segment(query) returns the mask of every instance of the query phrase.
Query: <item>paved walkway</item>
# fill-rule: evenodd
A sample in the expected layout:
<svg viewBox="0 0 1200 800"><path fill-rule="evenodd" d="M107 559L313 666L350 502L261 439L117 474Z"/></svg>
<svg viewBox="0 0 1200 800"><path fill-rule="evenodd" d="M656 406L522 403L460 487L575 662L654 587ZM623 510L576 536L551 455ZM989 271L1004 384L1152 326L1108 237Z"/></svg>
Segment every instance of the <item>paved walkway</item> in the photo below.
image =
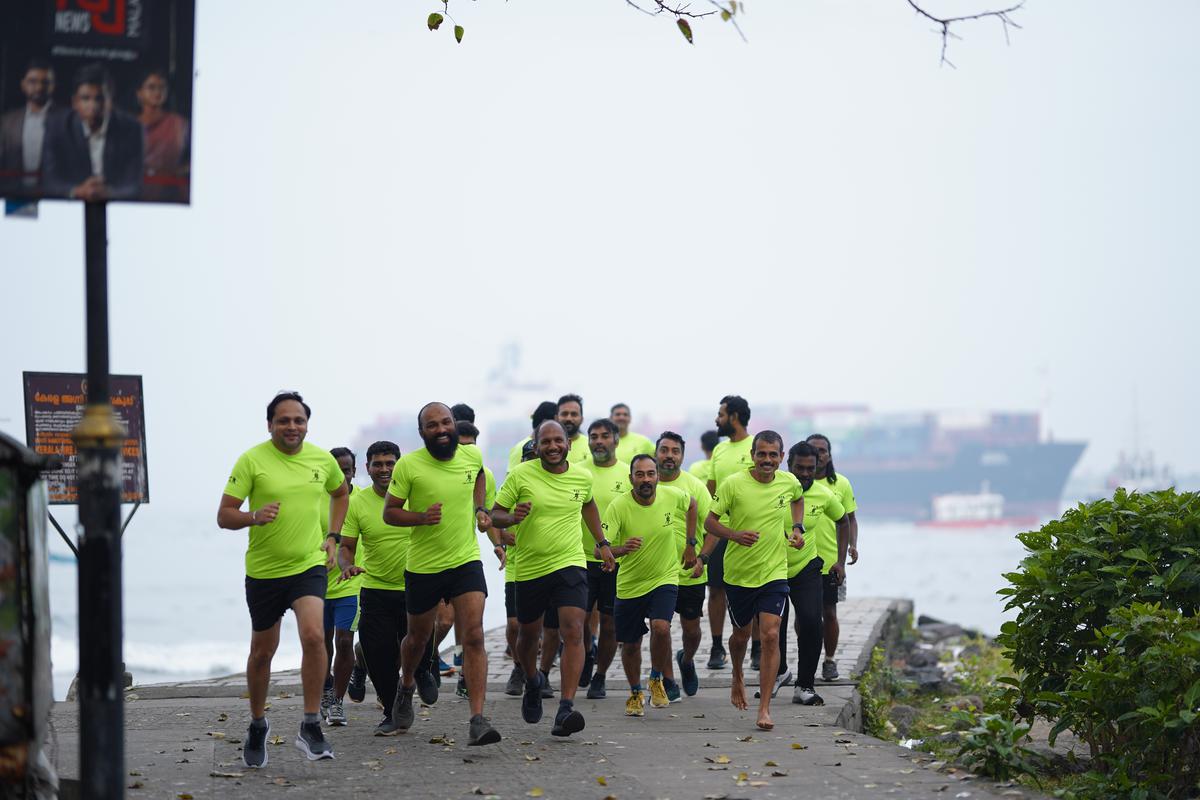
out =
<svg viewBox="0 0 1200 800"><path fill-rule="evenodd" d="M547 716L539 725L527 725L520 719L520 700L492 690L486 711L506 738L499 745L483 748L466 747L467 701L453 696L451 681L435 707L422 710L411 732L394 738L372 738L370 730L381 715L372 702L348 706L349 726L326 731L338 757L333 761L306 763L292 745L302 704L286 674L271 691L272 744L265 770L244 769L239 750L246 723L244 684L234 679L135 688L126 697L128 798L202 798L252 794L257 798L308 797L512 798L697 798L857 798L930 796L963 797L1031 796L1023 791L937 770L928 757L859 733L857 693L852 679L817 687L828 703L819 709L797 706L782 692L773 710L777 728L768 734L754 729L754 711L740 712L728 704L727 671L702 677L702 692L664 709L648 709L644 718L624 717L622 681L610 670L610 697L603 701L576 700L588 723L585 731L564 740L549 736L550 719L557 704L547 700ZM858 674L887 619L908 613L912 605L901 601L857 600L842 607L843 643L838 656L843 673ZM60 773L69 778L78 774L78 716L75 704L59 703L53 713ZM501 685L511 664L503 658L503 631L488 633L495 663L490 680Z"/></svg>

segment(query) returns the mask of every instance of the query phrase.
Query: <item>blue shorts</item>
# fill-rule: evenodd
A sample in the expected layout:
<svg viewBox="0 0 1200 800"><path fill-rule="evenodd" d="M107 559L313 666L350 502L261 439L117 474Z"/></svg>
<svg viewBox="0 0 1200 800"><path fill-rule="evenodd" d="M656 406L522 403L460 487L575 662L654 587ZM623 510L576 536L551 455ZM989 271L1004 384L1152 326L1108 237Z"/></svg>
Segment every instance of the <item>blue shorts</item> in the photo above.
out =
<svg viewBox="0 0 1200 800"><path fill-rule="evenodd" d="M672 584L660 586L641 596L627 599L616 597L614 609L616 641L624 643L638 642L649 630L644 620L660 619L670 621L674 615L679 587Z"/></svg>
<svg viewBox="0 0 1200 800"><path fill-rule="evenodd" d="M787 580L777 580L766 583L762 586L750 588L726 584L727 607L730 618L735 628L741 628L751 624L760 612L778 616L782 615L789 598L789 588Z"/></svg>
<svg viewBox="0 0 1200 800"><path fill-rule="evenodd" d="M324 628L327 632L331 629L347 631L353 630L358 610L358 598L355 594L345 597L324 600Z"/></svg>
<svg viewBox="0 0 1200 800"><path fill-rule="evenodd" d="M707 567L707 577L706 581L708 586L718 588L724 588L723 573L723 561L729 540L721 539L716 546L710 555Z"/></svg>

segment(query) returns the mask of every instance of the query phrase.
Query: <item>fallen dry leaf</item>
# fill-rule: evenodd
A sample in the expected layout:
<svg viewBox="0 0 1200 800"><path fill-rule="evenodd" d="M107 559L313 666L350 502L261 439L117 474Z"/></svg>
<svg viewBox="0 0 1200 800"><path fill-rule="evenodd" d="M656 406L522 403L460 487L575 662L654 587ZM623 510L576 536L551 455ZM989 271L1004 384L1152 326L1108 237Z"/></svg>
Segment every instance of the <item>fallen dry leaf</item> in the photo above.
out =
<svg viewBox="0 0 1200 800"><path fill-rule="evenodd" d="M218 716L217 721L223 722L228 720L228 714L222 711Z"/></svg>
<svg viewBox="0 0 1200 800"><path fill-rule="evenodd" d="M768 786L770 782L763 780L754 780L749 782L750 787L759 787Z"/></svg>
<svg viewBox="0 0 1200 800"><path fill-rule="evenodd" d="M544 792L542 788L534 786L526 794L527 796L532 797L540 797L544 796Z"/></svg>
<svg viewBox="0 0 1200 800"><path fill-rule="evenodd" d="M183 792L185 793L178 793L176 796L178 800L194 800L193 795L189 793Z"/></svg>
<svg viewBox="0 0 1200 800"><path fill-rule="evenodd" d="M129 784L128 784L127 788L132 789L139 789L144 788L144 783L141 781L135 781Z"/></svg>
<svg viewBox="0 0 1200 800"><path fill-rule="evenodd" d="M186 746L182 748L182 752L193 752L195 748L193 747Z"/></svg>
<svg viewBox="0 0 1200 800"><path fill-rule="evenodd" d="M603 776L599 776L595 779L600 786L607 786L607 779Z"/></svg>
<svg viewBox="0 0 1200 800"><path fill-rule="evenodd" d="M284 737L276 735L271 738L270 743L277 746L284 744Z"/></svg>
<svg viewBox="0 0 1200 800"><path fill-rule="evenodd" d="M210 737L214 739L226 739L226 734L222 732L217 732L211 731L206 734Z"/></svg>
<svg viewBox="0 0 1200 800"><path fill-rule="evenodd" d="M287 779L283 777L277 777L272 780L273 785L284 786L290 786L295 785Z"/></svg>
<svg viewBox="0 0 1200 800"><path fill-rule="evenodd" d="M752 735L748 735L744 737L738 737L736 741L743 742L751 742L756 741Z"/></svg>
<svg viewBox="0 0 1200 800"><path fill-rule="evenodd" d="M807 749L807 746L800 743L795 743L795 742L791 744L791 749L796 750L803 750Z"/></svg>
<svg viewBox="0 0 1200 800"><path fill-rule="evenodd" d="M779 765L773 760L769 760L764 763L764 766L771 767L775 767Z"/></svg>
<svg viewBox="0 0 1200 800"><path fill-rule="evenodd" d="M784 777L788 776L788 772L781 770L776 769L771 772L771 777Z"/></svg>
<svg viewBox="0 0 1200 800"><path fill-rule="evenodd" d="M290 692L280 692L277 696L278 699L287 699L293 696Z"/></svg>
<svg viewBox="0 0 1200 800"><path fill-rule="evenodd" d="M244 777L242 772L229 772L214 770L209 773L209 777L234 778Z"/></svg>
<svg viewBox="0 0 1200 800"><path fill-rule="evenodd" d="M132 777L139 777L143 774L140 771L136 770L130 770L128 774Z"/></svg>
<svg viewBox="0 0 1200 800"><path fill-rule="evenodd" d="M384 753L390 755L399 752L395 746L385 748Z"/></svg>
<svg viewBox="0 0 1200 800"><path fill-rule="evenodd" d="M539 756L528 754L527 753L524 757L527 762L537 761L541 760Z"/></svg>
<svg viewBox="0 0 1200 800"><path fill-rule="evenodd" d="M454 744L454 740L444 734L442 735L435 736L429 739L430 744L450 745Z"/></svg>

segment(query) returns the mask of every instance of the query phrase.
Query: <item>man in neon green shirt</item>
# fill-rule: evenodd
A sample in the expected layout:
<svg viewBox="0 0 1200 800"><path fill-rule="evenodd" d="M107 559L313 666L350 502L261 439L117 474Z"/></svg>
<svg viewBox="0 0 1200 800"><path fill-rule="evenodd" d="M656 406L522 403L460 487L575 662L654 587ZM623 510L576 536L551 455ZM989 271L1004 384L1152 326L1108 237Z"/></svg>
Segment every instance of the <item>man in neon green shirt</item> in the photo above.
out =
<svg viewBox="0 0 1200 800"><path fill-rule="evenodd" d="M357 628L359 582L355 580L342 581L342 570L335 563L328 571L324 610L324 630L327 653L327 669L320 711L326 722L332 726L346 726L343 702L354 661L354 633ZM334 447L330 452L338 462L352 501L355 490L352 481L356 472L354 452L345 447ZM329 508L322 505L322 528L328 528Z"/></svg>
<svg viewBox="0 0 1200 800"><path fill-rule="evenodd" d="M384 716L374 732L378 736L391 736L399 732L391 715L399 681L400 642L408 630L404 574L412 529L388 525L383 518L387 490L400 454L399 448L391 441L377 441L368 448L366 456L367 467L372 483L369 488L356 492L351 499L339 551L339 564L343 581L360 581L360 611L359 633L368 674L384 709ZM422 660L422 668L428 671L430 664L427 658Z"/></svg>
<svg viewBox="0 0 1200 800"><path fill-rule="evenodd" d="M848 540L848 518L841 501L827 483L815 479L818 461L817 450L807 442L797 442L788 452L788 469L798 480L804 492L806 543L802 550L788 550L788 578L789 592L796 614L798 666L793 697L793 703L805 705L823 705L823 699L814 691L815 673L822 646L822 613L825 558L831 543L835 555L830 558L830 574L843 576L846 544ZM788 613L785 608L780 636L781 674L786 670L786 633Z"/></svg>
<svg viewBox="0 0 1200 800"><path fill-rule="evenodd" d="M464 649L464 666L471 716L468 741L471 746L498 743L500 735L483 714L488 660L483 642L482 615L487 589L475 530L489 531L492 525L485 507L486 480L479 448L459 445L456 423L447 405L435 402L426 404L418 414L418 429L425 446L402 458L394 470L384 510L384 520L391 525L412 528L405 577L408 630L401 647L402 679L393 708L393 721L401 731L409 730L415 719L413 700L418 669L433 629L440 601L448 600L453 606ZM503 562L504 549L493 540L498 558Z"/></svg>
<svg viewBox="0 0 1200 800"><path fill-rule="evenodd" d="M723 482L711 508L705 526L708 533L731 542L726 552L724 578L729 601L728 610L734 629L729 641L733 670L730 702L742 711L747 708L743 670L743 662L753 623L757 620L762 644L762 675L775 676L779 660L778 638L781 616L788 599L786 547L803 547L803 499L801 487L795 477L778 469L783 457L783 440L775 431L762 431L754 437L752 443L754 468L731 476ZM763 690L761 694L756 724L759 729L772 730L774 725L770 715L771 690ZM706 538L700 561L705 562L715 545L714 540ZM700 575L701 568L698 564L693 575ZM720 521L727 514L728 526Z"/></svg>
<svg viewBox="0 0 1200 800"><path fill-rule="evenodd" d="M825 482L836 494L847 513L848 539L845 554L849 556L848 564L855 564L858 559L858 526L856 514L857 506L852 485L845 475L836 472L831 457L831 442L824 434L811 434L806 440L816 451L818 457L816 479ZM828 542L821 555L826 561L824 591L824 605L823 614L825 658L822 664L822 680L833 681L839 677L835 657L840 635L840 628L837 616L837 604L846 598L846 582L844 572L839 580L832 577L829 562L835 555L832 544Z"/></svg>
<svg viewBox="0 0 1200 800"><path fill-rule="evenodd" d="M505 529L520 524L516 534L518 550L516 592L518 623L518 658L527 677L522 703L522 716L530 725L541 720L543 677L535 663L545 610L556 608L562 642L560 704L551 734L565 737L584 728L584 716L572 707L583 660L582 632L587 596L587 574L580 539L580 518L586 521L608 571L616 567L608 541L603 536L598 510L592 496L592 473L567 461L569 446L565 430L559 422L547 421L539 428L536 436L538 459L521 464L506 478L493 509L493 524Z"/></svg>
<svg viewBox="0 0 1200 800"><path fill-rule="evenodd" d="M679 590L675 611L680 618L683 648L675 653L675 662L679 667L684 692L689 696L695 696L700 685L693 660L701 640L700 620L704 603L707 575L704 570L697 578L692 576L692 564L683 567L678 577ZM681 469L685 451L685 442L680 434L665 430L656 442L659 488L676 488L691 497L696 503L698 519L702 525L708 514L712 498L699 478ZM668 662L663 684L669 697L673 702L679 698L679 687L675 684L672 665ZM688 542L681 529L678 541L679 556L683 558ZM704 536L702 527L698 534Z"/></svg>
<svg viewBox="0 0 1200 800"><path fill-rule="evenodd" d="M649 438L629 430L631 419L630 407L622 402L611 406L609 419L615 424L618 430L619 439L616 455L617 459L628 464L635 455L642 454L653 456L654 452L654 445Z"/></svg>
<svg viewBox="0 0 1200 800"><path fill-rule="evenodd" d="M711 465L712 452L720 440L719 434L714 430L703 432L700 441L700 445L705 457L693 463L688 469L690 473L706 484L712 478Z"/></svg>
<svg viewBox="0 0 1200 800"><path fill-rule="evenodd" d="M708 491L716 498L719 485L732 475L746 471L752 466L751 439L746 428L750 419L750 407L745 399L736 395L727 395L721 399L715 422L719 435L728 437L728 441L717 444L714 448L710 463L711 475L707 482ZM708 669L720 669L725 665L726 654L722 641L726 609L726 596L723 578L723 559L728 545L722 539L714 550L708 566L709 610L709 623L712 640Z"/></svg>
<svg viewBox="0 0 1200 800"><path fill-rule="evenodd" d="M542 401L531 415L532 431L535 432L542 422L556 418L558 407L555 401ZM509 451L507 461L507 471L511 471L517 464L521 463L523 450L527 443L532 442L532 434L516 443Z"/></svg>
<svg viewBox="0 0 1200 800"><path fill-rule="evenodd" d="M587 438L580 430L583 421L582 398L576 394L566 394L559 398L556 419L566 432L569 448L567 459L571 463L581 463L585 465L591 461L591 456Z"/></svg>
<svg viewBox="0 0 1200 800"><path fill-rule="evenodd" d="M221 497L217 518L218 526L227 530L251 529L245 560L247 603L253 627L247 667L247 684L252 718L243 747L243 760L247 767L260 768L267 764L266 740L269 732L265 706L272 658L278 646L281 618L289 607L296 617L302 652L301 676L304 696L304 715L295 744L309 760L333 758L333 750L320 729L320 701L327 664L322 627L327 564L332 562L348 506L348 493L342 471L333 455L305 441L311 409L296 392L281 392L266 407L270 439L239 456ZM329 505L332 496L329 531L321 531L321 505ZM240 510L248 498L250 512Z"/></svg>
<svg viewBox="0 0 1200 800"><path fill-rule="evenodd" d="M588 596L584 628L585 659L579 681L580 687L587 686L588 699L600 699L606 697L606 673L616 652L615 622L613 617L618 573L605 571L602 562L594 553L594 544L589 528L585 523L582 527L582 545L588 572ZM629 464L618 459L619 437L617 425L611 419L598 419L589 425L587 434L592 460L588 466L593 476L592 495L601 518L612 501L630 491ZM591 623L592 609L596 609L599 619L598 641L593 640L595 632Z"/></svg>
<svg viewBox="0 0 1200 800"><path fill-rule="evenodd" d="M651 672L649 676L650 704L659 709L671 704L663 682L664 671L670 667L670 625L678 597L680 564L696 564L696 502L686 493L671 487L659 487L656 462L650 455L637 454L630 468L633 491L614 499L604 517L605 536L613 536L613 554L622 560L617 579L617 597L615 611L617 638L622 643L622 664L631 689L625 713L630 716L644 716L644 697L641 681L641 646L643 635L650 633ZM678 532L682 527L687 544L681 556L678 546Z"/></svg>

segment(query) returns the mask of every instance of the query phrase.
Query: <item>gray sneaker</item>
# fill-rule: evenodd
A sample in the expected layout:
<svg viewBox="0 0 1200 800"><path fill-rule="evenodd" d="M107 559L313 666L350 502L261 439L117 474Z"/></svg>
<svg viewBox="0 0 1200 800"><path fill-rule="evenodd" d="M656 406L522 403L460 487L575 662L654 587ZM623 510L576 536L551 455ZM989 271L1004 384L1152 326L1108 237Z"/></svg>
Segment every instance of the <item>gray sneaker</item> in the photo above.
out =
<svg viewBox="0 0 1200 800"><path fill-rule="evenodd" d="M269 720L261 727L249 726L243 745L243 759L245 766L252 768L262 768L266 766L268 758L266 743L270 730Z"/></svg>
<svg viewBox="0 0 1200 800"><path fill-rule="evenodd" d="M345 726L348 722L344 711L342 699L334 698L328 709L326 716L327 723L331 726Z"/></svg>
<svg viewBox="0 0 1200 800"><path fill-rule="evenodd" d="M792 703L807 706L823 706L824 702L820 695L818 695L812 687L804 687L796 686L793 693Z"/></svg>
<svg viewBox="0 0 1200 800"><path fill-rule="evenodd" d="M606 686L606 677L604 673L596 672L593 676L586 693L587 699L603 699L607 697Z"/></svg>
<svg viewBox="0 0 1200 800"><path fill-rule="evenodd" d="M329 708L334 700L335 698L333 689L330 687L323 689L320 707L320 712L321 718L327 721Z"/></svg>
<svg viewBox="0 0 1200 800"><path fill-rule="evenodd" d="M553 699L555 695L553 687L551 686L548 673L542 672L541 697L544 699Z"/></svg>
<svg viewBox="0 0 1200 800"><path fill-rule="evenodd" d="M422 670L418 672L415 677L416 687L422 704L429 706L433 706L438 700L439 692L437 679L431 671Z"/></svg>
<svg viewBox="0 0 1200 800"><path fill-rule="evenodd" d="M505 694L509 696L521 696L524 690L524 674L520 666L514 666L506 685Z"/></svg>
<svg viewBox="0 0 1200 800"><path fill-rule="evenodd" d="M324 737L319 723L302 723L294 745L311 761L334 758L333 748Z"/></svg>
<svg viewBox="0 0 1200 800"><path fill-rule="evenodd" d="M501 735L481 713L473 716L470 720L468 746L479 746L497 743L501 740Z"/></svg>
<svg viewBox="0 0 1200 800"><path fill-rule="evenodd" d="M827 659L822 662L822 672L821 676L823 681L835 681L839 679L839 674L836 661Z"/></svg>
<svg viewBox="0 0 1200 800"><path fill-rule="evenodd" d="M375 728L373 735L382 737L393 736L399 733L399 729L395 724L391 715L386 715Z"/></svg>
<svg viewBox="0 0 1200 800"><path fill-rule="evenodd" d="M393 704L391 717L399 731L404 732L411 728L415 719L415 715L413 707L413 698L415 687L407 688L400 686Z"/></svg>

